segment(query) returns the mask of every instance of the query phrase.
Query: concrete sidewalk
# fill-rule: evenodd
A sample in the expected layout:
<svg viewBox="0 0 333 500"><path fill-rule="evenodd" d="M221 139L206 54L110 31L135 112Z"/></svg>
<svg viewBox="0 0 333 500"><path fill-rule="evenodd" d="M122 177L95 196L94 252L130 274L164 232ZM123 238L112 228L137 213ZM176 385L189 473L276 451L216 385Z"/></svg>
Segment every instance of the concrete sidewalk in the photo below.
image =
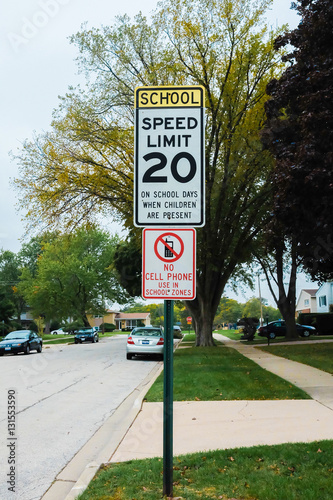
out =
<svg viewBox="0 0 333 500"><path fill-rule="evenodd" d="M324 439L333 439L333 376L317 369L278 357L229 339L217 333L214 337L248 357L261 366L301 388L311 396L313 400L236 401L206 402L201 401L185 402L174 402L174 455L218 449L290 442L307 442ZM118 448L111 458L111 462L127 461L131 459L163 456L163 432L162 403L143 403L142 409Z"/></svg>
<svg viewBox="0 0 333 500"><path fill-rule="evenodd" d="M214 338L223 342L226 346L234 348L243 355L254 361L263 368L290 382L294 385L302 389L307 393L315 400L333 410L333 376L318 369L268 353L253 346L234 341L220 334L215 334Z"/></svg>
<svg viewBox="0 0 333 500"><path fill-rule="evenodd" d="M312 400L234 401L206 401L174 402L174 422L173 451L174 455L236 447L244 447L265 444L269 445L290 442L308 442L325 439L333 439L333 376L311 367L272 355L248 345L234 341L216 333L214 337L248 357L261 366L301 388L311 396ZM43 500L74 500L87 486L102 463L163 456L163 403L142 403L144 396L163 366L161 363L155 374L127 399L121 407L87 444L66 468L59 474L53 487L44 495Z"/></svg>

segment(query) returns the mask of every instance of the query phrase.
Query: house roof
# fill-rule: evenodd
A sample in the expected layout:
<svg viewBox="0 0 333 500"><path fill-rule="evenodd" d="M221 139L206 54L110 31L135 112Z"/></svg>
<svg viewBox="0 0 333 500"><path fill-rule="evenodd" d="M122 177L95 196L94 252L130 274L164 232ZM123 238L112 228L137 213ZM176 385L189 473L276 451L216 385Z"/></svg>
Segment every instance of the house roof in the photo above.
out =
<svg viewBox="0 0 333 500"><path fill-rule="evenodd" d="M116 319L145 319L149 317L150 315L149 311L144 313L116 313L115 318Z"/></svg>
<svg viewBox="0 0 333 500"><path fill-rule="evenodd" d="M305 289L301 290L309 294L310 295L312 296L310 297L315 297L317 290L318 292L318 287L317 289Z"/></svg>

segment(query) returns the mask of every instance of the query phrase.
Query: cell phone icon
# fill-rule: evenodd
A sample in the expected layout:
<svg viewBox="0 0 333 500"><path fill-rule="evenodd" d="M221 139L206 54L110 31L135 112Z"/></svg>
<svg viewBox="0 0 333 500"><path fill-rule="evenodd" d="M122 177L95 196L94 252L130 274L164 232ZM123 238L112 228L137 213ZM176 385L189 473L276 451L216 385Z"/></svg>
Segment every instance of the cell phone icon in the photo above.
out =
<svg viewBox="0 0 333 500"><path fill-rule="evenodd" d="M165 247L164 257L166 258L170 258L174 257L174 255L172 251L166 246ZM173 241L166 238L165 241L169 247L173 249Z"/></svg>

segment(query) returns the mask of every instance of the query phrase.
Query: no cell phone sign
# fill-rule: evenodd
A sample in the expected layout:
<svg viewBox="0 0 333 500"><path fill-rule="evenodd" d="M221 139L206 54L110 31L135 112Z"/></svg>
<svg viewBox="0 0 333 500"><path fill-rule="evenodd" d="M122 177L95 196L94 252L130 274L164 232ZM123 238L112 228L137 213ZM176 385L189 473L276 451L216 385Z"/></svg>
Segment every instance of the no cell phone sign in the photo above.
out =
<svg viewBox="0 0 333 500"><path fill-rule="evenodd" d="M196 234L194 229L155 229L146 228L143 232L143 297L149 299L163 299L167 300L180 299L193 300L195 296L195 253Z"/></svg>

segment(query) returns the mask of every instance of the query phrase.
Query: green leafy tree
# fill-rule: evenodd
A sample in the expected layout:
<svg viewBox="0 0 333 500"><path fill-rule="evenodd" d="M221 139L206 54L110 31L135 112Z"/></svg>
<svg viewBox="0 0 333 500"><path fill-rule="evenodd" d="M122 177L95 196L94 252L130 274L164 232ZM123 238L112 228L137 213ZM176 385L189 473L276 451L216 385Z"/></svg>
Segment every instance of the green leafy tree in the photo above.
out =
<svg viewBox="0 0 333 500"><path fill-rule="evenodd" d="M279 79L273 79L266 89L271 98L265 103L268 117L263 136L264 143L270 150L276 159L276 165L272 179L274 186L273 214L290 240L296 243L298 255L303 258L303 266L311 274L313 279L325 280L333 278L333 148L333 47L332 42L333 20L333 4L331 0L298 0L294 5L302 17L299 27L276 40L276 49L289 45L291 50L285 59L291 63Z"/></svg>
<svg viewBox="0 0 333 500"><path fill-rule="evenodd" d="M221 325L225 323L236 323L241 318L243 314L243 310L244 306L237 301L233 299L226 297L222 297L220 301L219 305L217 309L217 313L214 319L214 323Z"/></svg>
<svg viewBox="0 0 333 500"><path fill-rule="evenodd" d="M34 276L36 275L38 267L38 261L42 254L45 243L57 239L59 233L56 232L52 233L45 232L47 233L32 237L29 241L23 244L18 254L20 261L21 267L28 268L31 274Z"/></svg>
<svg viewBox="0 0 333 500"><path fill-rule="evenodd" d="M13 303L9 300L7 295L0 288L0 336L4 336L9 330L10 325L10 321L14 313L14 310Z"/></svg>
<svg viewBox="0 0 333 500"><path fill-rule="evenodd" d="M260 299L256 297L253 297L247 301L244 306L243 311L243 317L248 317L246 318L255 317L260 318L261 316L261 311L263 310L264 304L264 299Z"/></svg>
<svg viewBox="0 0 333 500"><path fill-rule="evenodd" d="M28 268L23 269L19 288L36 315L42 315L48 320L56 318L65 320L69 317L80 320L88 327L87 313L96 314L105 313L105 301L125 300L125 295L114 275L112 268L112 261L118 237L111 237L102 231L91 229L87 231L82 228L69 235L64 235L44 245L43 252L38 261L37 272L34 276Z"/></svg>
<svg viewBox="0 0 333 500"><path fill-rule="evenodd" d="M161 304L152 304L147 307L147 309L150 313L151 317L151 324L155 325L159 325L163 326L164 322L164 305L160 303Z"/></svg>
<svg viewBox="0 0 333 500"><path fill-rule="evenodd" d="M263 298L261 300L257 297L251 297L245 304L243 310L243 317L255 317L260 318L262 313L263 320L272 321L280 318L281 314L279 310L271 306L267 306L267 300Z"/></svg>
<svg viewBox="0 0 333 500"><path fill-rule="evenodd" d="M117 245L115 251L113 262L114 269L116 270L119 282L128 292L132 296L141 296L141 267L142 263L141 244L141 238L132 234L125 240L120 241Z"/></svg>
<svg viewBox="0 0 333 500"><path fill-rule="evenodd" d="M18 289L18 286L22 263L19 255L7 250L2 250L0 253L0 289L2 292L4 300L8 305L11 304L12 308L12 313L15 317L17 322L20 324L21 320L21 314L25 311L26 306L24 298Z"/></svg>
<svg viewBox="0 0 333 500"><path fill-rule="evenodd" d="M21 191L21 202L30 220L68 226L92 219L101 213L110 213L122 220L127 228L132 227L133 171L134 88L144 85L203 85L206 95L206 226L198 231L197 274L197 298L185 304L193 319L198 345L206 346L213 345L212 330L213 319L225 286L239 264L250 259L253 241L265 217L271 160L269 154L262 150L259 133L264 117L265 88L268 82L279 73L279 56L272 48L277 33L269 32L264 19L265 12L273 0L193 0L163 0L149 22L139 13L132 22L128 16L117 17L116 24L98 29L84 29L71 38L80 50L79 64L88 77L87 90L70 90L55 114L51 132L41 135L33 142L27 142L17 158L21 169L21 178L17 183Z"/></svg>

